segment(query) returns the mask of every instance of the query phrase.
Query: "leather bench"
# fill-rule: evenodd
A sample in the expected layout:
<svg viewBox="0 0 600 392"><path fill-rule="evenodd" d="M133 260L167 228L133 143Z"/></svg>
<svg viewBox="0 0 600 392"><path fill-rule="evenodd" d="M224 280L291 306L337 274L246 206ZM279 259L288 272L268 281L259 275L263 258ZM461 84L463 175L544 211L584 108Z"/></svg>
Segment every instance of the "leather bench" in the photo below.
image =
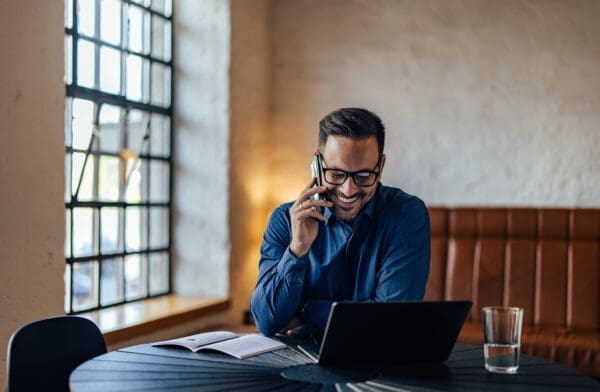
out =
<svg viewBox="0 0 600 392"><path fill-rule="evenodd" d="M600 209L520 208L507 207L503 208L448 208L431 206L430 211L432 242L431 268L425 300L472 300L473 307L459 337L460 342L482 344L481 307L496 305L524 307L522 353L546 358L580 370L588 375L600 377Z"/></svg>

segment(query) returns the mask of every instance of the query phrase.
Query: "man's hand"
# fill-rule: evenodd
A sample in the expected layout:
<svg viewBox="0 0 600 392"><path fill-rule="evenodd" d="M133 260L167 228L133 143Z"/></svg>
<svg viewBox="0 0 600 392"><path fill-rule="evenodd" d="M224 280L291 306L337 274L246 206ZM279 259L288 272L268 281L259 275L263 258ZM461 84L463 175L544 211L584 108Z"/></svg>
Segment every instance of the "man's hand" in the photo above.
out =
<svg viewBox="0 0 600 392"><path fill-rule="evenodd" d="M315 194L324 192L328 189L324 186L314 187L315 181L314 177L306 188L302 191L295 203L291 207L290 212L292 236L292 240L290 244L290 251L295 257L300 258L304 256L308 252L318 233L318 220L324 221L326 217L314 207L330 207L334 204L324 199L314 200L310 199Z"/></svg>

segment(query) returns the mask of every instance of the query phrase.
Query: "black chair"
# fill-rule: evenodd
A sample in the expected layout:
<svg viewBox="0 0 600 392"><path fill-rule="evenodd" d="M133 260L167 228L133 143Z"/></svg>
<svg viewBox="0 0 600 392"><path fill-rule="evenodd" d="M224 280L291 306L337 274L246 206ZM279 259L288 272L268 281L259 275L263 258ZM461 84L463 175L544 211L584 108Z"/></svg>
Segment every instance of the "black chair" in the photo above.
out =
<svg viewBox="0 0 600 392"><path fill-rule="evenodd" d="M102 335L98 327L91 321L85 318L74 316L61 316L36 321L22 327L13 334L9 342L7 357L7 392L32 391L69 391L69 375L77 366L89 359L107 352L106 346Z"/></svg>

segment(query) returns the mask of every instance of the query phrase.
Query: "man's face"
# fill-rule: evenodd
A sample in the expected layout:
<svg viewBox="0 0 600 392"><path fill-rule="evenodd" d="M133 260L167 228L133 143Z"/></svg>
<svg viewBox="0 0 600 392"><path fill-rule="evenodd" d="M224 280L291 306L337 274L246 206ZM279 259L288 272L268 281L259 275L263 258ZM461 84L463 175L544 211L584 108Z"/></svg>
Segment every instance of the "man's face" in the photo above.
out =
<svg viewBox="0 0 600 392"><path fill-rule="evenodd" d="M379 153L377 139L373 137L357 140L342 136L329 136L324 146L321 146L320 150L323 160L323 169L337 169L349 172L370 171L379 172L378 181L385 163L385 154L379 159ZM323 180L323 184L328 188L327 197L333 204L334 213L338 219L348 222L352 222L358 214L374 195L377 187L377 180L369 187L358 187L349 175L342 185L333 185Z"/></svg>

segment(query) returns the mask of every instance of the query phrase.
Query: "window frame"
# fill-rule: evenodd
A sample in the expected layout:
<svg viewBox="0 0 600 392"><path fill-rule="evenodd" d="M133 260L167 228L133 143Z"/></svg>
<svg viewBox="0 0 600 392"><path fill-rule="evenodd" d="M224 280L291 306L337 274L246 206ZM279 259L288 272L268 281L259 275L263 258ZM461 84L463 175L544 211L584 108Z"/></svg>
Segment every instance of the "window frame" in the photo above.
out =
<svg viewBox="0 0 600 392"><path fill-rule="evenodd" d="M123 182L119 182L119 199L111 201L99 200L98 193L99 180L98 169L100 157L119 157L119 153L102 151L95 133L91 133L87 149L74 148L72 135L67 136L67 126L72 134L72 121L65 125L65 172L69 164L65 196L65 217L67 225L65 248L66 271L65 276L65 311L69 314L77 314L170 294L172 293L171 252L172 232L173 158L173 111L174 69L173 6L169 0L118 0L121 20L119 44L114 44L100 39L101 14L100 9L102 0L92 0L95 8L95 31L93 37L78 33L78 0L65 0L66 12L70 12L70 27L65 13L65 44L70 40L70 46L65 45L65 81L67 106L66 115L71 115L72 100L81 99L93 102L94 119L92 127L98 126L100 110L104 104L119 108L120 116L118 126L122 132L128 136L127 124L128 114L135 110L147 114L148 118L144 132L143 146L147 146L146 152L139 151L135 161L142 163L146 199L135 202L128 201L121 196ZM125 33L125 7L137 7L143 15L148 15L147 52L130 50ZM128 98L125 77L127 56L134 55L147 62L148 94L137 100ZM89 208L92 212L92 252L88 255L74 255L74 208ZM100 53L102 46L118 51L120 60L119 93L102 91L100 85ZM77 264L92 262L91 306L74 308L75 279L73 270ZM94 88L78 86L78 44L82 40L92 43L94 47ZM102 269L107 260L115 260L120 267L120 299L106 304L102 303ZM102 237L102 208L116 208L118 212L118 251L103 253L101 245ZM150 147L151 121L159 115L168 120L168 144L165 156L152 154ZM168 187L166 201L151 201L151 167L154 162L167 163ZM145 287L138 296L128 298L125 266L127 257L138 255L141 264L141 278ZM138 250L127 249L127 208L139 208L142 215L140 225L145 240ZM153 30L155 17L170 25L169 48L170 59L153 56ZM168 98L163 106L152 102L153 97L152 86L154 64L159 64L169 71L170 80L163 92ZM154 210L162 214L167 210L166 245L158 247L151 247L151 215ZM152 293L150 272L152 255L166 256L165 272L166 288ZM77 196L88 164L93 165L93 194L91 200L78 200ZM85 153L85 158L76 188L73 192L73 157L75 153ZM167 12L159 12L153 6L157 3L165 3ZM122 141L119 146L122 152L125 146Z"/></svg>

